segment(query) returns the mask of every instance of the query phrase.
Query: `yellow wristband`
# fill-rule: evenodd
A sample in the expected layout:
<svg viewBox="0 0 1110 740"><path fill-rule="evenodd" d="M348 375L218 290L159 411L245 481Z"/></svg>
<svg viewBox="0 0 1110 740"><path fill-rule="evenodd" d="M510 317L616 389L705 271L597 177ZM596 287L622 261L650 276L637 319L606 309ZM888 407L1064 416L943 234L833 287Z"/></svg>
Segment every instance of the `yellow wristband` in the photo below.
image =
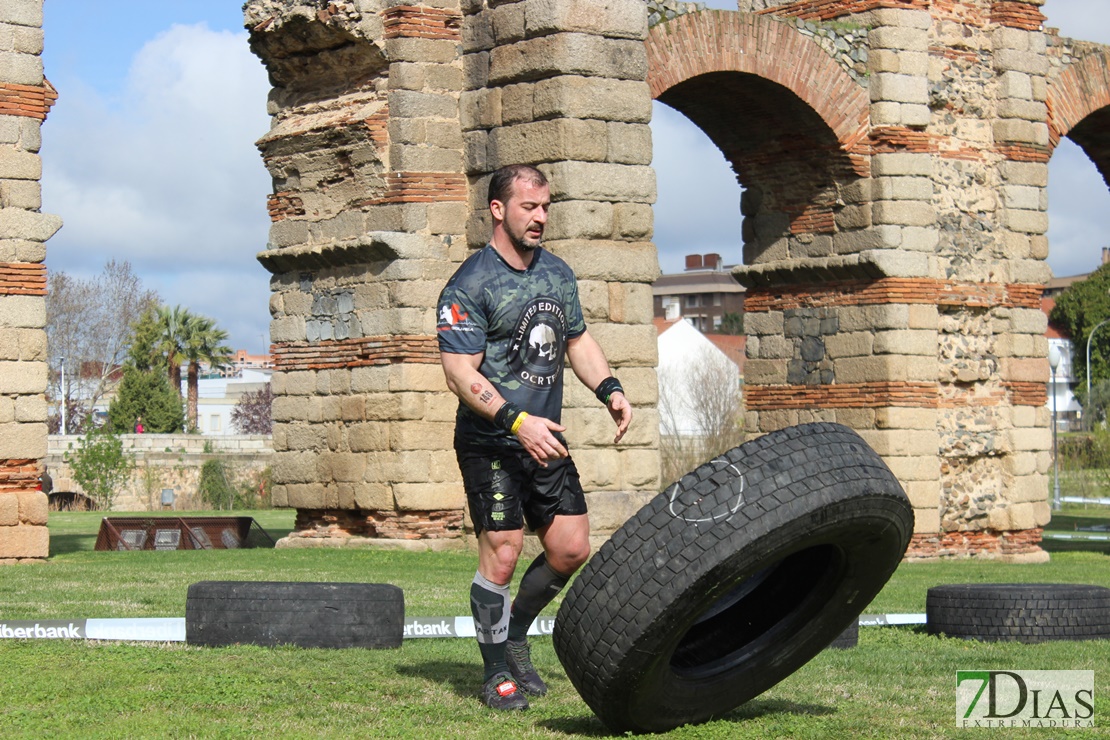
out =
<svg viewBox="0 0 1110 740"><path fill-rule="evenodd" d="M516 434L524 421L530 415L526 412L521 412L517 417L513 423L511 427L511 433Z"/></svg>

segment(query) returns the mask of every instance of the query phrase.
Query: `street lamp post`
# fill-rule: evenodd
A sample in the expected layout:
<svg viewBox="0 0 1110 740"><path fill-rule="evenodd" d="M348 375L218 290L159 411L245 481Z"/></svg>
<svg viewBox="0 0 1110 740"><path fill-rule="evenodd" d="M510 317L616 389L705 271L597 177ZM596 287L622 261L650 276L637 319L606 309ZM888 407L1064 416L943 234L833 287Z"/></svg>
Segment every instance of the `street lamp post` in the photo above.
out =
<svg viewBox="0 0 1110 740"><path fill-rule="evenodd" d="M1049 360L1052 373L1052 430L1054 477L1053 510L1060 510L1061 504L1058 463L1058 445L1057 438L1058 432L1057 409L1057 371L1061 362L1061 354L1057 346L1051 346L1049 353Z"/></svg>
<svg viewBox="0 0 1110 740"><path fill-rule="evenodd" d="M61 395L61 431L63 435L67 434L66 406L67 406L66 398L65 375L65 367L66 359L61 357L61 375L60 379Z"/></svg>

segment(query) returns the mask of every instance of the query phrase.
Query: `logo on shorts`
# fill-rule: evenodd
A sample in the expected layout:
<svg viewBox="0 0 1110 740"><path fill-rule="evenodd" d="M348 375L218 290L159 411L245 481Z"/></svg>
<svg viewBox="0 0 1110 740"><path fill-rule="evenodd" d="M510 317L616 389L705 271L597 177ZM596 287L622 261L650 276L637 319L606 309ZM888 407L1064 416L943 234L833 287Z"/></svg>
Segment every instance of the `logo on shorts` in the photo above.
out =
<svg viewBox="0 0 1110 740"><path fill-rule="evenodd" d="M544 388L553 386L561 377L566 346L567 321L562 305L552 298L543 297L534 299L527 304L521 314L513 333L508 362L511 374L529 387Z"/></svg>

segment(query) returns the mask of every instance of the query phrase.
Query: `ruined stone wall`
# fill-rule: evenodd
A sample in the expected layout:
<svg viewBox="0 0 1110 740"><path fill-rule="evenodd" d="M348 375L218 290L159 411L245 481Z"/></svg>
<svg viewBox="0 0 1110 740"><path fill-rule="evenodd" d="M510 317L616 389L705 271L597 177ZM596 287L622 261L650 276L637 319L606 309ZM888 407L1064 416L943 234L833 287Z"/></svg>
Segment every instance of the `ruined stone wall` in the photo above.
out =
<svg viewBox="0 0 1110 740"><path fill-rule="evenodd" d="M538 164L553 180L548 246L576 267L587 320L640 409L634 430L616 452L611 447L611 421L588 392L568 381L566 421L598 531L612 531L658 483L655 354L650 285L659 270L651 237L650 100L644 85L645 5L639 0L611 3L600 13L589 3L524 1L516 3L256 0L244 8L253 50L265 61L273 82L271 131L257 143L275 184L269 207L274 224L261 262L273 273L275 504L298 508L296 539L332 538L401 539L457 538L464 528L464 498L452 447L455 398L447 391L438 359L434 310L439 291L463 258L490 235L485 198L487 174L504 163Z"/></svg>
<svg viewBox="0 0 1110 740"><path fill-rule="evenodd" d="M575 268L585 317L591 334L599 341L637 411L632 428L618 447L614 448L612 421L590 391L567 373L563 420L591 511L591 525L597 535L614 531L659 489L656 332L652 323L651 284L659 274L657 253L651 241L655 181L651 163L651 98L646 84L647 62L643 41L648 27L643 0L615 0L602 4L570 0L466 3L464 53L467 89L463 96L462 119L471 189L469 239L472 248L486 243L490 229L486 199L488 174L500 166L520 162L538 165L551 181L552 200L544 245Z"/></svg>
<svg viewBox="0 0 1110 740"><path fill-rule="evenodd" d="M675 107L711 136L744 185L741 281L747 285L746 426L752 435L811 420L835 420L859 430L902 480L916 511L912 557L975 555L1040 560L1039 533L1048 518L1049 419L1044 411L1047 355L1039 298L1045 279L1047 161L1060 137L1070 136L1110 173L1110 65L1105 48L1044 34L1039 0L740 0L740 12L712 11L672 0L541 0L404 3L387 0L253 0L245 9L253 47L271 71L273 129L258 142L275 183L270 244L259 260L274 273L275 501L298 508L298 537L450 538L465 527L451 440L454 399L445 391L434 336L436 294L458 263L490 234L484 194L489 173L504 163L537 164L553 181L548 246L577 269L587 319L625 383L639 412L634 432L617 450L610 447L611 424L587 390L568 382L566 418L599 533L616 525L658 486L655 350L649 287L658 270L651 238L650 97Z"/></svg>
<svg viewBox="0 0 1110 740"><path fill-rule="evenodd" d="M451 447L454 405L445 390L434 334L434 306L439 290L464 255L467 189L457 105L464 81L459 50L462 16L457 3L335 2L261 0L245 5L252 48L266 64L275 88L270 98L271 131L257 143L276 186L269 205L273 224L268 247L258 258L273 274L271 338L275 345L274 406L274 504L298 508L299 536L393 538L456 536L461 533L463 498Z"/></svg>
<svg viewBox="0 0 1110 740"><path fill-rule="evenodd" d="M46 290L45 242L62 226L59 217L41 213L40 127L57 95L44 77L40 55L43 47L42 0L6 0L0 4L0 564L45 558L49 551L46 496L36 490L46 447L46 407L47 365L44 298Z"/></svg>
<svg viewBox="0 0 1110 740"><path fill-rule="evenodd" d="M866 1L778 3L763 12L818 24L850 22L866 27L869 107L869 134L854 150L867 158L867 166L835 179L840 192L862 192L861 207L836 210L830 241L814 239L808 255L787 240L785 252L747 243L754 264L737 272L751 287L746 302L749 356L746 380L749 428L755 433L819 418L855 427L894 469L915 506L916 530L910 556L979 555L1019 560L1044 558L1036 542L1048 517L1049 429L1045 410L1046 346L1038 295L1047 278L1046 197L1048 146L1045 39L1036 2L929 2L908 0L900 7Z"/></svg>

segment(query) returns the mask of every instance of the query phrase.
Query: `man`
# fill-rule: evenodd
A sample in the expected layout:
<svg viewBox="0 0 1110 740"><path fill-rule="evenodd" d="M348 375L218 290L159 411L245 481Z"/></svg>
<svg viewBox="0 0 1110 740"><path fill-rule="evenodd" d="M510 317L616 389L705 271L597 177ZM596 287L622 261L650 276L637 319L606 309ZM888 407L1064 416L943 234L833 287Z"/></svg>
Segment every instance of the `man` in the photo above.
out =
<svg viewBox="0 0 1110 740"><path fill-rule="evenodd" d="M545 176L531 166L515 165L494 172L487 197L494 227L490 243L469 257L448 282L438 301L438 333L442 364L449 388L459 397L454 444L479 544L479 566L471 587L471 606L485 671L482 701L494 709L527 709L525 693L541 697L548 689L531 663L527 632L535 617L558 593L589 554L589 526L584 494L560 424L564 359L569 359L576 376L604 402L617 426L615 442L623 438L633 412L598 343L588 334L581 310L575 275L566 263L541 247L551 195ZM544 551L528 566L510 610L509 587L522 548L524 521L539 537Z"/></svg>

